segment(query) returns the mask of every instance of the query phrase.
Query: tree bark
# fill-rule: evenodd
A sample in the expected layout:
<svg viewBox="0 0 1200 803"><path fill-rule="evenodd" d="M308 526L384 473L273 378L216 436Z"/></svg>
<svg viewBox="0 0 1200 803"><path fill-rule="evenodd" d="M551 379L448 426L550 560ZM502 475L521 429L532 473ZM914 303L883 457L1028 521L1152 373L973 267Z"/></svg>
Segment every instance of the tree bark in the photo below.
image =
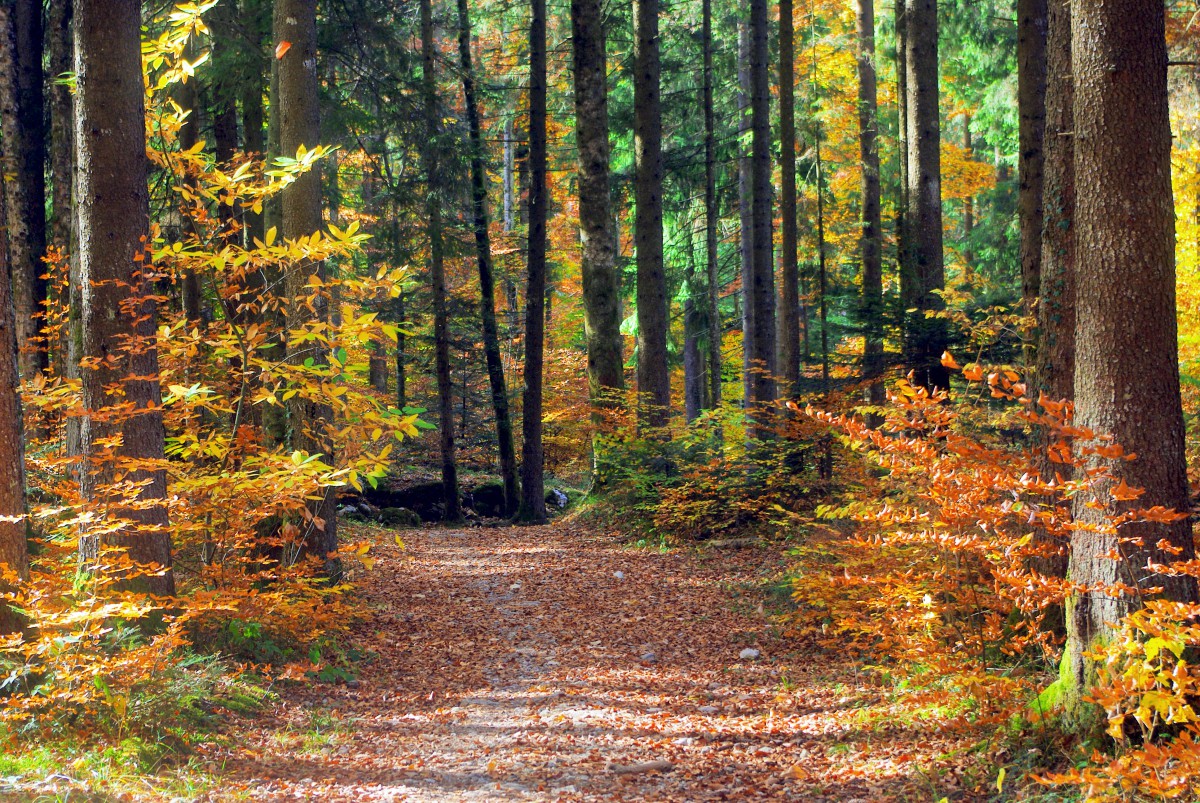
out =
<svg viewBox="0 0 1200 803"><path fill-rule="evenodd" d="M519 506L519 493L512 423L509 411L508 394L501 355L495 305L495 284L490 241L483 139L475 94L473 58L471 52L471 29L467 0L458 0L460 61L471 148L472 206L478 270L481 293L481 313L484 347L494 411L506 515L515 515Z"/></svg>
<svg viewBox="0 0 1200 803"><path fill-rule="evenodd" d="M52 146L50 154L53 215L51 219L50 241L61 249L69 249L71 244L73 164L72 121L72 101L70 88L57 80L65 73L72 72L71 37L72 0L50 0L46 36L50 75L49 102Z"/></svg>
<svg viewBox="0 0 1200 803"><path fill-rule="evenodd" d="M1077 426L1112 435L1136 461L1112 460L1108 466L1114 478L1146 492L1134 502L1117 502L1118 511L1159 505L1185 513L1189 508L1177 348L1174 247L1175 242L1164 6L1155 0L1077 0L1073 3L1072 52L1075 81L1074 122L1076 201L1076 368L1074 385ZM1197 602L1196 579L1147 573L1147 562L1165 564L1194 557L1191 521L1187 519L1170 525L1142 522L1122 524L1120 538L1085 526L1072 532L1069 577L1090 588L1067 601L1068 675L1067 720L1079 730L1088 731L1103 722L1103 714L1082 701L1097 668L1084 652L1109 637L1116 622L1142 604L1142 594L1111 596L1100 589L1118 582L1140 587L1162 586L1164 599ZM1098 524L1105 512L1088 507L1089 494L1075 496L1075 520L1083 525ZM1164 541L1179 553L1175 557L1156 546ZM1119 549L1121 561L1104 557Z"/></svg>
<svg viewBox="0 0 1200 803"><path fill-rule="evenodd" d="M529 167L530 179L528 210L529 215L525 325L525 348L521 503L517 519L527 523L541 523L546 521L544 490L543 401L543 376L547 231L547 127L546 0L531 0L530 47Z"/></svg>
<svg viewBox="0 0 1200 803"><path fill-rule="evenodd" d="M705 386L704 365L700 349L700 339L703 328L700 308L697 303L697 280L695 250L694 246L695 226L690 219L680 228L685 240L685 273L684 280L687 290L684 302L684 345L683 354L685 385L685 420L691 422L697 418L704 406Z"/></svg>
<svg viewBox="0 0 1200 803"><path fill-rule="evenodd" d="M21 375L27 379L48 366L47 344L43 342L47 288L43 259L46 249L45 189L44 179L45 149L42 12L41 3L34 0L7 0L0 8L0 130L3 137L4 161L15 178L5 183L11 280Z"/></svg>
<svg viewBox="0 0 1200 803"><path fill-rule="evenodd" d="M445 274L440 166L438 157L439 119L435 65L435 52L431 0L420 0L420 17L422 52L422 88L425 124L425 141L423 149L423 159L426 177L426 221L430 252L430 278L433 295L435 367L439 400L439 436L442 470L443 500L446 521L457 521L461 516L459 499L453 418L453 389L449 353L448 311Z"/></svg>
<svg viewBox="0 0 1200 803"><path fill-rule="evenodd" d="M908 16L906 0L894 0L894 22L896 33L896 62L897 84L898 138L897 144L899 175L899 198L896 204L895 225L897 246L896 257L901 313L901 346L905 364L910 365L913 360L913 338L905 311L914 307L916 302L916 281L910 255L907 216L909 200L909 177L908 158L910 147L908 128L910 116L908 78Z"/></svg>
<svg viewBox="0 0 1200 803"><path fill-rule="evenodd" d="M663 189L662 128L660 94L660 77L659 0L634 0L634 140L636 171L635 186L635 244L637 264L637 387L639 398L638 423L655 428L665 427L669 420L670 384L667 349L669 301L667 295L663 250L662 193Z"/></svg>
<svg viewBox="0 0 1200 803"><path fill-rule="evenodd" d="M1019 114L1018 207L1022 293L1026 314L1034 314L1040 292L1043 221L1043 179L1046 77L1047 0L1017 0L1018 110Z"/></svg>
<svg viewBox="0 0 1200 803"><path fill-rule="evenodd" d="M753 298L753 183L750 152L746 147L751 130L750 99L751 91L750 64L750 39L749 26L740 20L737 24L738 53L738 160L739 244L742 314L743 376L743 408L749 408L753 400L754 319L755 305Z"/></svg>
<svg viewBox="0 0 1200 803"><path fill-rule="evenodd" d="M858 0L856 8L857 60L859 79L858 106L860 155L862 173L861 184L861 206L862 228L860 238L860 251L862 266L862 286L861 317L864 328L863 375L870 382L866 394L866 401L873 406L884 403L884 389L881 377L884 370L881 195L880 162L878 146L877 89L875 63L874 0Z"/></svg>
<svg viewBox="0 0 1200 803"><path fill-rule="evenodd" d="M718 248L719 211L716 184L716 132L713 89L713 57L712 0L702 0L703 97L705 137L705 247L708 299L708 346L709 402L712 408L720 408L722 396L722 330L719 305L720 295Z"/></svg>
<svg viewBox="0 0 1200 803"><path fill-rule="evenodd" d="M173 595L175 590L165 497L164 442L152 278L142 274L149 229L149 210L140 33L141 9L138 0L78 0L75 9L75 67L77 82L75 129L82 327L82 357L92 364L81 371L84 415L81 428L82 452L90 461L81 471L81 491L92 503L105 506L127 523L99 536L86 533L80 539L81 556L86 564L97 565L101 546L122 549L135 563L160 565L164 571L156 576L120 576L122 587L162 595ZM126 481L142 482L136 501L113 495L108 486L113 480L117 462ZM105 441L119 434L122 444L110 453ZM114 406L129 407L114 419Z"/></svg>
<svg viewBox="0 0 1200 803"><path fill-rule="evenodd" d="M620 278L616 266L618 244L610 194L610 147L608 129L606 36L601 0L571 0L578 169L580 235L582 246L581 263L585 336L587 341L589 389L592 404L613 404L624 387L622 338L620 332Z"/></svg>
<svg viewBox="0 0 1200 803"><path fill-rule="evenodd" d="M0 227L0 517L21 517L26 515L24 456L21 399L19 388L14 312L10 290L7 234L4 227ZM27 521L0 521L0 567L14 571L23 578L28 575ZM22 629L19 615L6 605L0 605L0 634L10 634ZM3 187L4 179L0 175L0 220L4 219L6 203ZM4 585L0 583L0 589L7 590Z"/></svg>
<svg viewBox="0 0 1200 803"><path fill-rule="evenodd" d="M751 385L753 403L761 409L755 428L756 436L767 437L770 428L768 406L774 403L777 391L775 379L776 358L775 291L772 232L773 187L772 183L767 0L750 0L750 57L749 61L751 114L752 255L751 294L754 306L753 318L752 359L754 367Z"/></svg>
<svg viewBox="0 0 1200 803"><path fill-rule="evenodd" d="M794 104L794 28L792 0L779 0L779 113L781 189L780 203L781 225L781 282L778 356L779 368L784 385L783 394L796 399L800 392L800 364L799 272L797 246L796 138Z"/></svg>
<svg viewBox="0 0 1200 803"><path fill-rule="evenodd" d="M942 319L925 317L925 312L942 310L945 302L937 292L945 287L941 192L939 99L938 94L938 28L936 0L908 0L905 29L906 47L908 138L908 192L905 225L909 265L913 275L916 314L908 316L912 347L909 365L919 385L932 389L949 389L949 371L941 365L940 358L946 347L946 325Z"/></svg>
<svg viewBox="0 0 1200 803"><path fill-rule="evenodd" d="M281 59L277 59L279 108L278 129L280 153L294 157L301 145L310 149L320 144L316 28L316 0L276 0L274 11L274 40L292 44ZM322 229L321 171L313 169L300 176L282 192L282 235L287 241L309 236ZM306 399L298 394L289 405L292 448L313 454L322 454L331 465L334 458L329 428L334 425L332 407L320 399ZM305 524L302 549L323 559L325 572L331 581L340 577L341 567L336 557L338 524L335 492L325 488L320 500L310 504L311 519ZM288 267L285 283L286 296L296 302L303 297L310 279L324 276L324 264L304 259ZM329 317L328 301L319 295L314 310L299 302L289 307L287 329L294 331L315 320L327 322ZM309 357L319 364L328 358L322 349L302 343L288 352L288 361L301 365Z"/></svg>

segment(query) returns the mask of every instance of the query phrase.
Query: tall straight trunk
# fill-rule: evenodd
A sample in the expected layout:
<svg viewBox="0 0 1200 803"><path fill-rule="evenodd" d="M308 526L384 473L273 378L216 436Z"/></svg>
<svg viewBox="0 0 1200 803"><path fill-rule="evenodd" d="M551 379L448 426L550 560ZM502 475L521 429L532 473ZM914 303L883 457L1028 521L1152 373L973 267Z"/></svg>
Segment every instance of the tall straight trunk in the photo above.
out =
<svg viewBox="0 0 1200 803"><path fill-rule="evenodd" d="M1019 144L1018 173L1019 177L1018 212L1023 300L1027 314L1033 314L1040 290L1043 219L1043 180L1046 74L1047 0L1017 0L1017 29Z"/></svg>
<svg viewBox="0 0 1200 803"><path fill-rule="evenodd" d="M402 289L393 301L392 312L393 321L398 325L394 362L394 369L396 384L396 400L397 408L402 410L408 405L406 355L406 303L405 294ZM402 264L403 256L399 222L401 214L394 198L392 203L389 233L389 245L392 251L393 264Z"/></svg>
<svg viewBox="0 0 1200 803"><path fill-rule="evenodd" d="M504 492L506 515L515 515L519 505L519 493L513 431L509 410L508 394L501 355L495 305L495 284L490 241L484 144L475 93L473 60L471 52L471 29L467 0L458 0L460 61L471 148L472 209L481 295L481 315L484 347L494 410L500 466Z"/></svg>
<svg viewBox="0 0 1200 803"><path fill-rule="evenodd" d="M503 226L505 232L510 232L515 226L515 135L513 121L510 117L505 120L503 162Z"/></svg>
<svg viewBox="0 0 1200 803"><path fill-rule="evenodd" d="M7 235L4 227L0 226L0 517L23 517L27 512L25 497L24 446L15 331L15 318L10 288ZM27 524L24 520L11 521L0 518L0 568L25 577L28 572ZM0 634L8 635L21 629L20 615L6 605L0 604ZM4 178L0 174L0 220L4 219L6 204L3 189ZM7 590L1 582L0 589Z"/></svg>
<svg viewBox="0 0 1200 803"><path fill-rule="evenodd" d="M155 302L152 278L140 274L150 228L140 31L141 11L139 0L77 0L75 11L75 69L77 83L75 129L82 327L82 356L90 365L81 371L84 414L81 428L82 454L94 460L80 471L82 495L94 502L111 506L128 523L99 535L84 532L79 544L84 564L96 565L102 546L123 549L133 562L163 566L161 575L120 577L125 588L172 596L175 590L166 506L166 473L162 468L165 434L161 411ZM126 507L124 498L111 498L106 487L114 480L114 459L120 462L124 481L141 482L137 508ZM122 442L110 457L106 443L118 434ZM115 405L127 408L117 421L110 414Z"/></svg>
<svg viewBox="0 0 1200 803"><path fill-rule="evenodd" d="M180 151L187 151L195 147L198 141L198 134L200 110L197 103L196 80L190 80L176 85L174 91L175 101L181 110L188 113L177 134ZM189 329L202 325L201 306L201 291L199 278L194 269L189 268L185 270L180 283L181 304ZM189 217L184 222L185 232L194 237L198 236L193 218ZM196 181L194 175L188 175L183 178L184 185L194 194ZM184 54L186 58L194 58L195 54L192 48L188 48Z"/></svg>
<svg viewBox="0 0 1200 803"><path fill-rule="evenodd" d="M858 108L861 173L861 215L860 254L862 269L861 317L864 329L863 376L870 381L865 400L874 406L884 402L884 388L880 378L884 368L883 331L882 242L880 163L878 145L877 92L875 61L874 0L858 0L856 8L857 50L857 66L859 78Z"/></svg>
<svg viewBox="0 0 1200 803"><path fill-rule="evenodd" d="M743 407L748 408L753 400L754 319L755 305L753 299L753 185L750 152L746 147L751 129L750 101L751 89L750 68L750 41L749 26L740 20L737 24L738 48L738 107L739 111L738 150L739 246L741 286L743 355Z"/></svg>
<svg viewBox="0 0 1200 803"><path fill-rule="evenodd" d="M967 197L963 199L962 217L962 235L963 283L971 284L975 257L971 244L971 240L975 222L974 215L974 197ZM971 129L971 115L964 113L963 118L963 148L969 156L973 154L973 145Z"/></svg>
<svg viewBox="0 0 1200 803"><path fill-rule="evenodd" d="M897 245L896 256L902 325L901 338L904 363L911 364L913 343L905 311L914 307L916 302L916 281L910 257L907 218L909 199L909 120L910 116L908 78L908 21L907 0L894 0L894 22L896 33L896 57L898 126L897 143L899 183L899 197L896 206L895 228Z"/></svg>
<svg viewBox="0 0 1200 803"><path fill-rule="evenodd" d="M1037 399L1043 395L1055 402L1074 397L1075 329L1075 264L1073 102L1074 82L1071 70L1071 21L1068 0L1051 0L1047 3L1045 129L1043 179L1043 220L1040 291L1037 308L1036 368L1029 375L1027 397ZM1069 545L1063 537L1038 528L1033 540L1040 553L1029 561L1030 567L1043 575L1062 578L1067 574ZM1049 483L1061 476L1073 479L1071 467L1050 460L1050 432L1042 432L1035 460L1042 479ZM1062 605L1047 611L1043 627L1061 635L1066 627Z"/></svg>
<svg viewBox="0 0 1200 803"><path fill-rule="evenodd" d="M800 348L799 273L797 247L796 139L794 105L794 28L792 0L779 0L779 113L781 189L780 201L781 227L781 281L778 355L779 369L784 386L784 396L798 397L800 390Z"/></svg>
<svg viewBox="0 0 1200 803"><path fill-rule="evenodd" d="M316 0L275 0L273 33L276 42L291 42L291 46L277 62L279 114L278 119L279 148L282 154L294 156L300 147L313 148L320 140L316 28ZM287 240L310 236L322 228L321 171L310 169L282 192L282 235ZM329 464L333 462L333 445L329 430L334 424L332 406L320 399L306 399L296 395L289 405L293 448L313 454L321 453ZM311 519L305 524L303 550L324 560L325 572L332 581L340 576L340 564L334 556L337 548L337 516L335 492L325 489L320 500L310 503ZM324 264L304 259L288 267L285 282L286 293L293 301L302 298L312 277L324 278ZM328 302L320 296L314 310L298 302L289 309L287 328L294 331L315 320L329 323ZM301 364L310 357L319 363L327 358L322 350L304 342L287 354L289 362Z"/></svg>
<svg viewBox="0 0 1200 803"><path fill-rule="evenodd" d="M750 57L749 61L751 113L752 256L751 297L754 304L752 350L754 368L752 382L752 402L763 409L775 401L777 390L774 376L776 365L775 291L772 232L773 185L772 181L767 0L750 0ZM756 435L767 436L769 426L764 412L756 426Z"/></svg>
<svg viewBox="0 0 1200 803"><path fill-rule="evenodd" d="M259 13L259 6L264 0L242 0L241 11L241 25L252 45L250 53L254 66L241 88L241 106L244 151L253 158L265 159L267 149L265 137L264 91L270 68L264 56L263 43L267 33L263 28L263 15ZM244 207L245 221L245 242L248 247L253 245L254 239L263 240L265 235L264 214L254 212L252 208ZM252 291L256 285L253 279L247 283Z"/></svg>
<svg viewBox="0 0 1200 803"><path fill-rule="evenodd" d="M610 194L610 148L608 128L606 37L601 0L571 0L578 169L580 236L582 247L581 263L585 335L587 339L589 390L592 403L611 404L624 388L622 342L620 331L620 277L616 268L618 244Z"/></svg>
<svg viewBox="0 0 1200 803"><path fill-rule="evenodd" d="M713 66L712 0L702 0L703 97L705 138L705 248L708 300L708 357L707 368L710 382L709 403L714 409L720 406L722 397L721 358L722 330L719 305L720 293L718 254L718 236L719 212L716 185L716 132L713 90Z"/></svg>
<svg viewBox="0 0 1200 803"><path fill-rule="evenodd" d="M72 100L69 86L57 80L64 74L72 71L71 36L72 0L51 0L49 5L48 24L45 34L51 83L49 87L50 135L51 196L53 212L51 220L50 241L60 248L69 249L71 244L73 162L72 125Z"/></svg>
<svg viewBox="0 0 1200 803"><path fill-rule="evenodd" d="M536 524L545 521L543 420L544 303L546 283L547 219L547 129L546 0L531 0L530 45L529 138L529 212L525 325L525 342L521 505L517 519Z"/></svg>
<svg viewBox="0 0 1200 803"><path fill-rule="evenodd" d="M431 0L420 0L420 16L422 51L422 83L425 125L423 156L427 184L425 210L430 252L430 277L433 296L435 367L439 399L439 428L442 471L443 499L446 521L457 521L461 516L459 498L453 422L453 389L449 353L448 310L445 274L440 166L438 157L439 117L435 68L435 52Z"/></svg>
<svg viewBox="0 0 1200 803"><path fill-rule="evenodd" d="M684 304L684 347L683 354L685 385L685 419L690 422L697 418L704 406L705 386L704 365L700 350L700 340L702 329L701 309L697 303L698 295L695 250L694 245L695 227L690 220L685 222L681 232L685 237L685 284L687 288Z"/></svg>
<svg viewBox="0 0 1200 803"><path fill-rule="evenodd" d="M1046 86L1046 133L1044 151L1043 201L1044 213L1038 322L1037 368L1034 372L1030 396L1037 399L1039 390L1052 400L1073 399L1075 375L1075 277L1076 269L1075 248L1074 79L1072 74L1071 15L1069 0L1049 0L1047 9ZM1053 467L1047 464L1044 476L1053 478Z"/></svg>
<svg viewBox="0 0 1200 803"><path fill-rule="evenodd" d="M1117 503L1120 511L1161 506L1185 513L1190 509L1178 367L1174 251L1175 241L1164 5L1156 0L1076 0L1071 5L1074 96L1076 262L1076 369L1074 386L1077 425L1110 435L1136 459L1106 461L1114 479L1145 491L1136 501ZM1194 558L1191 520L1187 518L1172 524L1138 522L1122 524L1119 534L1086 526L1072 532L1069 578L1089 589L1072 596L1067 605L1068 721L1083 731L1104 727L1104 712L1082 701L1098 668L1086 651L1110 637L1115 623L1142 604L1141 593L1110 595L1099 588L1120 582L1135 586L1160 586L1167 601L1197 602L1195 578L1148 573L1147 566ZM1090 494L1075 496L1074 518L1084 525L1097 525L1105 513L1088 505Z"/></svg>
<svg viewBox="0 0 1200 803"><path fill-rule="evenodd" d="M670 387L667 348L669 305L664 267L662 195L663 191L662 127L660 95L660 77L659 0L634 0L634 142L636 167L635 190L635 243L637 266L637 387L639 398L639 422L652 427L664 427L669 421Z"/></svg>
<svg viewBox="0 0 1200 803"><path fill-rule="evenodd" d="M234 80L218 71L218 76L211 86L211 97L213 141L217 163L227 166L238 147L237 102L240 91ZM237 40L237 4L221 2L217 4L209 14L209 22L212 33L212 56L215 62L223 66L228 63ZM219 209L226 224L232 219L233 208L223 204Z"/></svg>
<svg viewBox="0 0 1200 803"><path fill-rule="evenodd" d="M905 224L909 266L913 272L916 314L907 317L913 345L908 367L914 371L917 383L928 388L948 388L949 372L940 362L947 338L945 322L938 318L926 318L924 313L944 309L944 301L937 292L945 287L941 190L939 101L938 94L938 24L936 0L909 0L906 9L906 46L908 137L908 192Z"/></svg>
<svg viewBox="0 0 1200 803"><path fill-rule="evenodd" d="M44 174L45 156L42 5L34 0L9 0L0 5L0 97L0 132L3 138L4 161L14 177L5 183L11 280L21 376L28 378L47 367L47 345L42 341L47 283L43 277L46 268L42 260L46 249L45 193Z"/></svg>

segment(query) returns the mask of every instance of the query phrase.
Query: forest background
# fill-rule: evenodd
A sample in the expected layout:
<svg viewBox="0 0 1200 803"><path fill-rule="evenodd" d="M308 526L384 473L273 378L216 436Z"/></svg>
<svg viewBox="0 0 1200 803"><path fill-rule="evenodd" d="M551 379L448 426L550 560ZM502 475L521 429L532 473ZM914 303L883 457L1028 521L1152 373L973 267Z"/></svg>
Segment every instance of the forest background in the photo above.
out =
<svg viewBox="0 0 1200 803"><path fill-rule="evenodd" d="M390 4L247 0L144 8L138 3L9 0L0 8L6 342L0 550L5 562L4 733L161 743L165 721L210 718L192 705L200 687L219 687L229 709L253 708L262 691L231 660L283 678L337 681L353 670L351 583L372 566L371 545L346 518L376 517L374 502L403 499L425 520L548 519L547 507L587 499L588 519L660 545L761 536L788 538L795 563L785 624L797 642L845 653L921 685L974 723L1065 734L1080 761L1024 768L1043 781L1079 784L1089 795L1194 793L1196 564L1189 516L1196 473L1198 168L1195 12L1177 3L901 2L876 14L871 2L604 4ZM1127 55L1111 85L1086 49L1089 22L1105 51Z"/></svg>

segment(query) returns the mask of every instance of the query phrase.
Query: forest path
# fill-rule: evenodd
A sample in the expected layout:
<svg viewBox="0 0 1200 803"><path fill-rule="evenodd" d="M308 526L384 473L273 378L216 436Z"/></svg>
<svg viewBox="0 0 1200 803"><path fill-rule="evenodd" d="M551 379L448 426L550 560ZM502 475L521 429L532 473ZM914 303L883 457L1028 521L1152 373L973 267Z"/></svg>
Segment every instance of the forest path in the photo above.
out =
<svg viewBox="0 0 1200 803"><path fill-rule="evenodd" d="M264 800L380 801L667 800L873 800L906 798L915 787L902 753L923 736L919 731L885 734L856 722L855 709L879 699L821 660L786 654L761 606L763 582L779 573L782 556L766 548L716 554L626 548L575 523L527 528L426 529L402 532L404 551L393 542L394 532L378 533L377 565L358 582L372 615L356 627L355 642L376 657L362 667L357 685L325 684L285 691L278 709L236 735L237 746L224 761L222 798ZM762 652L757 660L739 657L747 647Z"/></svg>

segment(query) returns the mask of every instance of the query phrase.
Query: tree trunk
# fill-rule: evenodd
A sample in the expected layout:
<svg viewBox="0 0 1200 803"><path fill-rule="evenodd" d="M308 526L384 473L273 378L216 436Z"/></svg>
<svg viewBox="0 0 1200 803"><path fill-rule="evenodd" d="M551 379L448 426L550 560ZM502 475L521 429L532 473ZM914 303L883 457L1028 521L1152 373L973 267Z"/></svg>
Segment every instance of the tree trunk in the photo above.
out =
<svg viewBox="0 0 1200 803"><path fill-rule="evenodd" d="M962 253L963 267L962 282L969 286L973 281L973 269L975 257L971 244L972 233L974 228L974 197L967 197L963 199L962 218ZM971 128L971 115L964 113L963 118L963 146L968 156L973 156L973 146Z"/></svg>
<svg viewBox="0 0 1200 803"><path fill-rule="evenodd" d="M544 308L546 282L547 218L547 129L546 10L545 0L531 0L530 47L529 165L530 181L528 209L529 213L525 329L525 348L521 503L517 519L529 523L546 522L544 490L543 404Z"/></svg>
<svg viewBox="0 0 1200 803"><path fill-rule="evenodd" d="M683 354L685 385L685 418L689 423L697 418L704 406L705 387L704 364L700 350L700 339L703 328L700 309L697 303L697 280L694 241L695 227L690 219L680 229L685 238L685 284L687 289L684 304L684 347Z"/></svg>
<svg viewBox="0 0 1200 803"><path fill-rule="evenodd" d="M52 201L53 212L50 237L52 243L62 249L69 249L71 244L73 163L72 122L72 100L70 88L57 80L62 74L72 71L71 34L72 0L50 0L46 36L50 75L49 100L52 148L50 154Z"/></svg>
<svg viewBox="0 0 1200 803"><path fill-rule="evenodd" d="M758 436L767 436L770 425L766 408L776 400L775 370L776 364L775 291L772 232L773 187L772 183L767 0L750 0L750 47L749 56L751 116L752 253L751 296L754 304L752 350L754 368L752 382L752 402L761 408L755 429Z"/></svg>
<svg viewBox="0 0 1200 803"><path fill-rule="evenodd" d="M779 113L781 189L780 212L782 221L781 240L781 282L778 356L779 368L784 385L783 395L793 398L798 397L800 390L800 353L799 272L797 250L797 232L796 145L794 102L794 28L792 0L779 0Z"/></svg>
<svg viewBox="0 0 1200 803"><path fill-rule="evenodd" d="M258 8L262 0L242 0L241 21L243 30L251 45L250 52L255 66L250 72L250 78L241 87L242 122L244 151L251 158L263 159L267 156L264 129L264 84L270 68L263 54L263 42L266 37L263 16ZM245 244L251 248L255 239L262 241L265 236L264 214L254 212L252 208L244 207L245 223ZM247 281L248 289L253 290L262 282Z"/></svg>
<svg viewBox="0 0 1200 803"><path fill-rule="evenodd" d="M915 306L917 297L915 276L910 258L907 213L909 201L909 179L908 158L910 147L908 128L910 115L909 102L907 49L908 45L908 14L905 0L894 0L895 6L897 97L898 124L897 145L899 176L899 198L895 206L896 257L900 301L901 335L901 346L905 364L912 364L914 345L906 311Z"/></svg>
<svg viewBox="0 0 1200 803"><path fill-rule="evenodd" d="M280 153L294 157L300 147L314 148L320 139L316 29L316 0L276 0L274 11L274 40L292 44L277 64L279 112L278 123ZM316 169L306 172L282 191L282 234L287 241L310 236L322 228L321 173ZM324 456L326 462L333 464L333 445L328 429L334 425L331 405L319 399L306 399L296 395L289 405L293 449ZM320 501L310 503L311 519L304 528L303 550L324 559L325 572L332 581L340 577L340 564L334 556L337 548L337 526L336 493L325 488ZM308 292L305 288L313 276L323 278L324 265L305 259L287 268L285 287L288 299L298 300ZM296 303L289 310L287 328L293 332L315 320L329 322L328 302L320 296L315 309ZM309 357L319 364L327 359L323 350L302 343L288 353L288 361L300 365Z"/></svg>
<svg viewBox="0 0 1200 803"><path fill-rule="evenodd" d="M18 373L14 313L10 291L7 235L4 228L0 226L0 517L18 517L26 515L24 456L21 401ZM28 573L27 521L0 521L0 567L26 577ZM0 605L0 634L6 635L21 630L20 616L6 605ZM0 220L4 219L6 203L3 187L4 179L0 175ZM4 584L0 584L0 589L7 590Z"/></svg>
<svg viewBox="0 0 1200 803"><path fill-rule="evenodd" d="M1117 502L1118 511L1159 505L1185 513L1189 508L1177 349L1174 246L1175 240L1171 177L1164 6L1156 0L1076 0L1073 4L1072 54L1075 80L1074 123L1077 239L1075 402L1077 426L1112 435L1136 461L1110 460L1108 467L1115 479L1146 491L1136 502ZM1195 557L1189 518L1173 524L1125 523L1120 538L1090 527L1075 530L1071 538L1070 578L1090 588L1068 600L1068 722L1085 732L1103 723L1103 713L1081 700L1095 676L1095 664L1084 652L1110 636L1114 624L1142 603L1141 594L1110 596L1101 588L1119 582L1137 586L1162 586L1165 600L1197 601L1195 578L1147 573L1147 563L1166 564ZM1083 525L1099 523L1105 513L1088 506L1090 494L1076 496L1074 518ZM1164 542L1178 552L1176 557L1156 545ZM1119 549L1121 561L1104 557Z"/></svg>
<svg viewBox="0 0 1200 803"><path fill-rule="evenodd" d="M425 126L423 156L426 178L426 220L430 251L430 277L432 289L434 322L435 368L439 398L439 428L442 469L443 499L446 521L457 521L461 516L459 498L453 422L453 388L450 365L447 298L444 262L441 180L438 152L439 120L435 66L435 52L431 0L420 0L420 15L422 50L422 80Z"/></svg>
<svg viewBox="0 0 1200 803"><path fill-rule="evenodd" d="M743 366L743 408L749 408L753 399L753 368L754 316L755 306L752 295L753 283L753 187L750 152L746 147L751 129L750 100L751 89L750 68L750 43L749 26L740 20L737 24L738 50L738 144L739 247L742 313Z"/></svg>
<svg viewBox="0 0 1200 803"><path fill-rule="evenodd" d="M9 0L0 6L0 133L3 137L4 160L14 179L5 183L11 280L21 376L28 378L47 367L47 348L42 339L47 288L43 258L46 248L45 192L44 176L45 152L42 14L42 4L33 0Z"/></svg>
<svg viewBox="0 0 1200 803"><path fill-rule="evenodd" d="M162 566L166 572L156 576L121 576L123 588L170 596L175 590L166 505L166 474L162 467L165 434L162 419L153 280L140 274L150 228L140 34L141 10L138 0L78 0L75 9L75 69L77 80L75 131L77 175L78 253L82 308L82 356L94 366L82 370L82 399L85 411L81 429L82 452L92 461L81 470L81 491L93 503L107 506L128 523L98 536L86 533L80 539L81 556L86 564L97 565L101 546L123 549L132 561ZM108 496L117 461L127 481L142 482L136 509L125 506L130 500ZM104 442L119 434L122 442L112 455ZM114 421L110 409L117 404L131 408ZM120 387L120 397L112 395L113 387Z"/></svg>
<svg viewBox="0 0 1200 803"><path fill-rule="evenodd" d="M487 203L487 182L483 141L475 94L473 61L471 51L471 30L467 0L458 0L460 58L471 149L472 206L478 270L481 293L481 315L484 346L495 417L499 457L505 498L505 515L516 515L519 504L519 493L513 431L509 410L508 395L501 356L495 306L495 285L491 249Z"/></svg>
<svg viewBox="0 0 1200 803"><path fill-rule="evenodd" d="M1018 109L1019 113L1018 211L1022 281L1022 293L1026 314L1034 314L1040 288L1043 221L1043 143L1045 127L1047 0L1017 0Z"/></svg>
<svg viewBox="0 0 1200 803"><path fill-rule="evenodd" d="M589 389L592 404L613 404L624 387L622 341L620 330L620 277L616 269L617 239L610 194L610 147L608 131L606 37L601 0L572 0L571 9L574 68L580 233L582 248L581 263L585 335L587 340Z"/></svg>
<svg viewBox="0 0 1200 803"><path fill-rule="evenodd" d="M635 190L635 244L637 264L637 387L639 399L638 419L641 424L656 428L665 427L669 420L670 382L667 350L669 301L667 295L663 250L662 193L663 189L662 129L660 95L660 76L659 0L634 0L634 142L636 167Z"/></svg>
<svg viewBox="0 0 1200 803"><path fill-rule="evenodd" d="M906 9L905 39L906 47L908 138L908 192L905 225L909 265L913 273L916 315L907 316L913 347L909 363L918 384L931 389L949 389L948 370L941 365L940 358L946 347L946 325L942 319L925 317L926 311L938 311L944 308L944 301L935 291L945 288L941 192L939 99L938 94L938 29L936 0L909 0Z"/></svg>
<svg viewBox="0 0 1200 803"><path fill-rule="evenodd" d="M702 0L703 97L705 137L705 248L708 291L708 370L710 386L709 401L712 408L719 408L722 397L722 361L721 357L722 333L719 303L720 293L718 254L718 238L719 212L716 185L716 132L713 90L713 57L712 0Z"/></svg>
<svg viewBox="0 0 1200 803"><path fill-rule="evenodd" d="M874 0L858 0L856 10L857 42L857 60L859 79L858 107L860 156L862 173L861 186L862 197L861 204L862 228L860 239L860 249L862 265L862 288L861 317L864 329L863 376L870 381L865 399L871 406L884 403L884 389L881 377L884 367L883 332L882 243L880 165L878 144L877 95L875 63Z"/></svg>

